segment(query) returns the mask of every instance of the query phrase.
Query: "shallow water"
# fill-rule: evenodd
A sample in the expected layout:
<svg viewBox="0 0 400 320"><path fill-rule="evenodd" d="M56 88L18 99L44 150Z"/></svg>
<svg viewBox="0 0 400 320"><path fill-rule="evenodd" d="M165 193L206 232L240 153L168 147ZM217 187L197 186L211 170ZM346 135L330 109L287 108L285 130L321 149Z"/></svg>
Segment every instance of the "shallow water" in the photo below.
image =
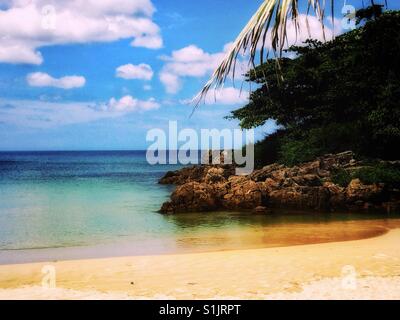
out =
<svg viewBox="0 0 400 320"><path fill-rule="evenodd" d="M363 238L380 234L397 224L394 216L379 215L319 214L286 212L267 215L256 215L244 212L230 213L225 212L184 214L165 216L156 212L168 197L173 187L158 185L157 181L167 170L175 170L180 166L149 166L142 151L122 152L105 152L40 152L0 153L0 263L40 260L94 257L114 255L145 254L215 250L299 244Z"/></svg>

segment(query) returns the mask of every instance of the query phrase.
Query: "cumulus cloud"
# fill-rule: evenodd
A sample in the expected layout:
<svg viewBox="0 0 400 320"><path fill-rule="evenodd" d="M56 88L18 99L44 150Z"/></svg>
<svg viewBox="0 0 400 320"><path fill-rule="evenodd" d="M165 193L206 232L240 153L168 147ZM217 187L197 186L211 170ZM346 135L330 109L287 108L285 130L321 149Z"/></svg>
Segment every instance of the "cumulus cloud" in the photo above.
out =
<svg viewBox="0 0 400 320"><path fill-rule="evenodd" d="M161 72L159 76L160 80L163 84L167 93L169 93L173 94L178 92L181 88L181 82L178 76L170 72L166 72L165 70Z"/></svg>
<svg viewBox="0 0 400 320"><path fill-rule="evenodd" d="M118 117L118 113L103 111L98 108L95 103L90 102L86 103L76 102L71 102L65 103L59 102L39 101L18 100L8 101L0 100L0 117L4 123L24 128L36 128L40 129L57 127L62 126L90 122L107 118ZM13 106L13 108L3 108L5 104Z"/></svg>
<svg viewBox="0 0 400 320"><path fill-rule="evenodd" d="M194 45L190 45L181 49L172 52L171 56L163 56L160 58L166 62L159 75L160 80L164 85L167 92L173 94L178 92L182 86L182 78L189 77L203 77L210 74L218 65L221 62L229 48L230 44L226 44L223 51L211 54L206 52L202 49ZM240 60L237 66L237 71L239 74L244 73L248 70Z"/></svg>
<svg viewBox="0 0 400 320"><path fill-rule="evenodd" d="M163 41L161 36L159 35L148 35L144 35L139 37L136 37L130 44L134 47L144 47L150 49L158 49L162 47L163 45Z"/></svg>
<svg viewBox="0 0 400 320"><path fill-rule="evenodd" d="M308 39L315 39L321 41L328 40L332 39L333 35L338 35L343 31L339 20L334 19L334 23L332 26L332 20L327 17L324 30L324 32L321 27L321 23L316 16L308 16L304 14L300 14L298 18L298 32L296 32L296 26L293 21L289 20L286 27L287 37L283 49L286 49L293 45L300 45ZM271 38L271 30L270 28L265 39L267 39L266 46L267 49L271 49L270 41L267 40Z"/></svg>
<svg viewBox="0 0 400 320"><path fill-rule="evenodd" d="M134 79L151 80L153 76L153 71L151 67L149 65L145 64L134 65L132 64L128 64L120 66L116 70L116 76L120 78L127 79Z"/></svg>
<svg viewBox="0 0 400 320"><path fill-rule="evenodd" d="M245 90L241 90L237 88L231 87L226 87L216 90L210 90L204 100L204 105L233 105L244 104L248 103L249 97L249 91ZM180 101L184 104L192 104L194 98L186 100Z"/></svg>
<svg viewBox="0 0 400 320"><path fill-rule="evenodd" d="M170 56L162 56L161 58L165 63L159 75L159 79L164 85L167 92L172 94L176 93L181 89L183 82L183 78L190 77L203 77L212 73L223 59L228 51L232 43L226 44L221 52L213 53L209 53L195 45L190 45L179 50L173 51ZM295 44L299 45L306 40L311 38L323 41L324 35L319 20L314 16L307 16L301 13L298 18L299 30L297 34L294 23L289 21L287 25L287 38L285 44L284 49ZM249 70L249 66L244 57L248 56L248 52L242 52L238 57L238 59L235 70L235 78L240 80L245 73ZM336 35L342 33L340 22L334 19L334 28L330 19L327 19L325 29L325 39L331 39L334 33ZM266 48L271 49L269 40L272 32L268 30ZM232 78L232 73L228 78ZM307 29L307 22L309 27Z"/></svg>
<svg viewBox="0 0 400 320"><path fill-rule="evenodd" d="M164 85L167 92L173 94L178 92L181 88L181 77L201 77L211 72L223 58L223 53L210 54L194 45L190 45L179 50L173 51L171 56L164 56L160 58L166 62L159 76L160 80Z"/></svg>
<svg viewBox="0 0 400 320"><path fill-rule="evenodd" d="M205 104L211 105L212 104L232 105L239 104L244 104L248 102L249 96L249 92L245 90L241 90L233 87L225 87L227 88L222 88L215 91L210 91L205 99Z"/></svg>
<svg viewBox="0 0 400 320"><path fill-rule="evenodd" d="M108 42L132 38L131 45L155 49L162 47L162 40L159 27L153 22L152 17L155 10L151 0L137 0L133 1L119 0L74 0L66 1L44 0L10 0L2 1L3 7L0 11L0 62L13 63L41 64L44 60L38 49L44 46L75 43L100 42Z"/></svg>
<svg viewBox="0 0 400 320"><path fill-rule="evenodd" d="M27 81L30 86L37 87L54 87L58 88L67 89L79 88L84 86L86 82L85 78L81 76L66 76L59 78L55 78L46 73L39 72L35 72L27 75Z"/></svg>
<svg viewBox="0 0 400 320"><path fill-rule="evenodd" d="M100 120L111 119L125 116L129 113L149 111L161 107L154 99L144 100L135 99L131 96L126 96L118 100L113 98L107 103L100 104L95 102L70 102L48 101L39 100L35 101L25 100L12 100L0 99L0 120L5 124L26 128L37 128L39 129L56 127L81 123L86 123Z"/></svg>
<svg viewBox="0 0 400 320"><path fill-rule="evenodd" d="M133 97L129 95L126 95L118 100L114 98L111 98L106 106L106 110L112 111L123 112L140 112L158 109L160 106L158 102L153 98L146 100L140 100Z"/></svg>

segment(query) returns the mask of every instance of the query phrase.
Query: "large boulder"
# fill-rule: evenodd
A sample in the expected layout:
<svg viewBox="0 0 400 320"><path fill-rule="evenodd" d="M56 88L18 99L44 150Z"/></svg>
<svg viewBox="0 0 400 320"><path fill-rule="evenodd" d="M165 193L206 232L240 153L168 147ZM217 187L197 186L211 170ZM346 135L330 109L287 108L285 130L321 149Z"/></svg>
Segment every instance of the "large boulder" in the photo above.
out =
<svg viewBox="0 0 400 320"><path fill-rule="evenodd" d="M235 165L226 164L211 166L213 165L201 165L186 167L176 171L168 171L159 181L160 184L170 184L181 185L190 182L203 182L210 183L219 182L235 174Z"/></svg>
<svg viewBox="0 0 400 320"><path fill-rule="evenodd" d="M252 180L243 177L237 179L231 180L230 190L226 193L221 201L222 207L233 210L238 209L253 209L263 204L263 200L262 183L258 183Z"/></svg>
<svg viewBox="0 0 400 320"><path fill-rule="evenodd" d="M203 180L205 173L209 166L200 165L196 166L186 167L176 171L168 171L159 181L160 184L170 184L181 185L185 183L195 181L199 182Z"/></svg>
<svg viewBox="0 0 400 320"><path fill-rule="evenodd" d="M297 170L297 174L299 175L314 174L314 175L319 173L321 164L321 161L319 160L315 160L317 161L309 162L305 163L300 165Z"/></svg>
<svg viewBox="0 0 400 320"><path fill-rule="evenodd" d="M345 208L346 204L346 189L340 186L335 184L332 182L325 182L323 185L325 189L329 192L329 205L332 210L343 209Z"/></svg>
<svg viewBox="0 0 400 320"><path fill-rule="evenodd" d="M265 193L268 194L273 191L281 189L281 185L280 183L276 181L271 178L267 178L262 184L262 187Z"/></svg>
<svg viewBox="0 0 400 320"><path fill-rule="evenodd" d="M205 172L204 182L209 184L220 183L225 182L226 180L224 173L225 171L223 168L219 167L211 167Z"/></svg>
<svg viewBox="0 0 400 320"><path fill-rule="evenodd" d="M282 165L276 163L274 164L273 164L266 166L259 170L255 170L252 174L249 175L249 178L254 181L257 182L265 181L267 178L271 178L271 174L276 171L279 170L286 168L284 167L286 166Z"/></svg>
<svg viewBox="0 0 400 320"><path fill-rule="evenodd" d="M300 186L296 187L292 187L286 188L279 190L273 191L268 195L269 204L274 207L278 207L300 209L327 210L329 207L329 192L326 188L322 187L313 187Z"/></svg>
<svg viewBox="0 0 400 320"><path fill-rule="evenodd" d="M314 174L304 174L306 175L296 176L291 178L294 182L301 186L312 186L310 187L317 186L322 186L321 180L318 175Z"/></svg>
<svg viewBox="0 0 400 320"><path fill-rule="evenodd" d="M384 200L384 184L365 185L358 179L353 179L349 184L346 189L346 198L348 203L373 202Z"/></svg>
<svg viewBox="0 0 400 320"><path fill-rule="evenodd" d="M333 169L341 168L354 165L356 162L354 158L355 156L353 152L351 151L341 152L343 153L333 154L329 154L324 156L319 159L320 163L320 169L331 171Z"/></svg>
<svg viewBox="0 0 400 320"><path fill-rule="evenodd" d="M171 201L164 203L160 211L163 213L193 212L209 211L217 209L217 205L215 197L214 189L211 185L204 183L193 182L189 182L180 186L178 186L171 196Z"/></svg>

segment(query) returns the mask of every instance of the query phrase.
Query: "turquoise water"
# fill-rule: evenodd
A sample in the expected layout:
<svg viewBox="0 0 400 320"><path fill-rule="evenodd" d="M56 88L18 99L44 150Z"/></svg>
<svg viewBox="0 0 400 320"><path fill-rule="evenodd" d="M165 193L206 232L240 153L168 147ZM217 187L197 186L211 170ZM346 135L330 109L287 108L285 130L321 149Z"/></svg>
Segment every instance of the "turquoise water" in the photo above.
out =
<svg viewBox="0 0 400 320"><path fill-rule="evenodd" d="M271 235L277 226L299 223L326 223L331 221L373 218L383 218L370 216L334 215L319 214L259 216L243 212L196 213L167 216L156 213L163 201L167 200L174 187L157 184L157 180L167 171L178 169L180 166L152 166L147 163L143 151L129 151L110 152L38 152L0 153L0 261L7 261L4 257L17 251L24 255L29 251L50 248L83 247L103 246L110 255L118 248L126 248L125 253L167 252L173 251L178 247L186 247L189 242L191 249L208 243L219 247L230 240L233 247L243 242L239 235L231 232L255 228L270 227ZM262 242L268 242L268 235L263 234ZM55 256L53 250L42 258ZM210 233L217 235L210 237Z"/></svg>
<svg viewBox="0 0 400 320"><path fill-rule="evenodd" d="M176 169L171 166L155 167L147 164L144 152L45 152L41 153L0 153L0 249L19 249L57 247L91 244L110 241L123 237L131 236L140 238L173 232L176 227L156 212L169 195L171 187L158 185L157 181L168 169Z"/></svg>

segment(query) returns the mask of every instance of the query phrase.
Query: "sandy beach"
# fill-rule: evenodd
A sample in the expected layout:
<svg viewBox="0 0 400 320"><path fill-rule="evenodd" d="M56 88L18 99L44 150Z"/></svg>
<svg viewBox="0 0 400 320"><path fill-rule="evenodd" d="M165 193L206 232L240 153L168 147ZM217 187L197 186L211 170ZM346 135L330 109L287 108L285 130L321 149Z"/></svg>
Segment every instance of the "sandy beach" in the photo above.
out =
<svg viewBox="0 0 400 320"><path fill-rule="evenodd" d="M381 236L360 240L272 248L185 254L125 257L101 259L64 261L0 266L0 299L238 299L400 299L400 229L393 229ZM54 282L48 281L49 270L55 273Z"/></svg>

